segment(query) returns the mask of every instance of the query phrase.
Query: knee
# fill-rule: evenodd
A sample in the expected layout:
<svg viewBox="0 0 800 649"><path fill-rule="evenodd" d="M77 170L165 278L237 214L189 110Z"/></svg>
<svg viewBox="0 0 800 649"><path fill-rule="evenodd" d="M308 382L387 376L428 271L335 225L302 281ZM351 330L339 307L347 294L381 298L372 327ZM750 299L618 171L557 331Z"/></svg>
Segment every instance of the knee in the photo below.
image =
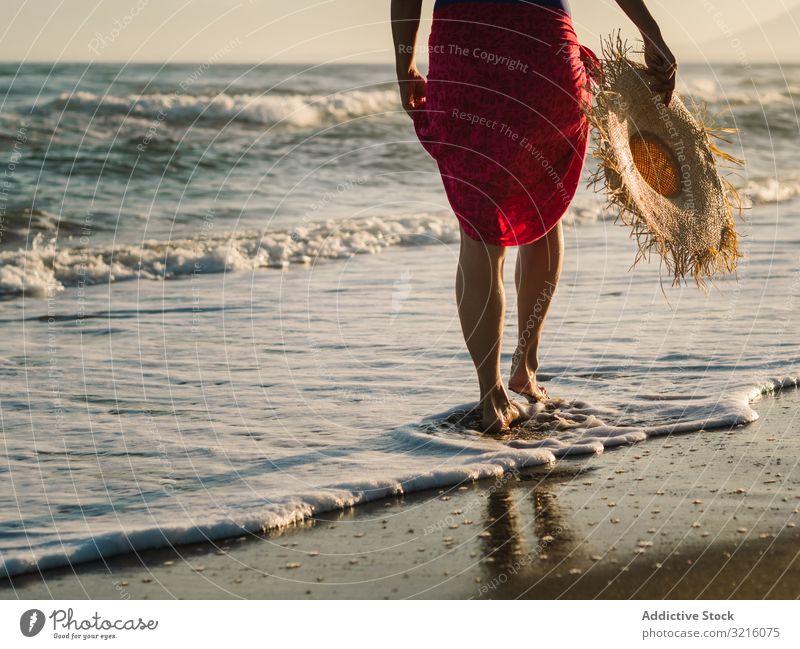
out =
<svg viewBox="0 0 800 649"><path fill-rule="evenodd" d="M501 267L506 255L507 247L490 244L483 241L474 239L465 234L462 229L461 236L460 257L463 262L468 262L472 264L488 265L494 267Z"/></svg>

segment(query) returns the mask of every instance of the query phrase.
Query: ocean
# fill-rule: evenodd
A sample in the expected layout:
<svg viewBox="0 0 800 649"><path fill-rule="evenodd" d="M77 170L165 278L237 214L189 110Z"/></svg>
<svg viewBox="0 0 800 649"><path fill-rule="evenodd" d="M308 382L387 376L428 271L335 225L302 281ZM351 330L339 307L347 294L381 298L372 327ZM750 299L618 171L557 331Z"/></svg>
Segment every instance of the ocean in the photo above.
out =
<svg viewBox="0 0 800 649"><path fill-rule="evenodd" d="M614 448L620 462L649 437L745 424L756 419L759 398L798 383L800 271L800 171L797 66L682 65L680 89L688 102L705 106L720 124L739 128L726 149L748 161L743 171L729 170L748 206L738 224L744 254L736 276L718 279L707 295L692 285L672 287L656 257L633 268L636 244L585 182L565 219L565 269L544 334L541 372L551 395L564 399L560 407L543 411L529 431L491 440L459 423L459 416L477 397L477 382L460 333L454 294L458 233L434 163L417 142L410 120L400 108L391 66L2 64L0 68L0 334L0 430L0 575L12 575L168 545L252 534L388 495L437 488ZM515 334L511 289L503 361L509 367Z"/></svg>

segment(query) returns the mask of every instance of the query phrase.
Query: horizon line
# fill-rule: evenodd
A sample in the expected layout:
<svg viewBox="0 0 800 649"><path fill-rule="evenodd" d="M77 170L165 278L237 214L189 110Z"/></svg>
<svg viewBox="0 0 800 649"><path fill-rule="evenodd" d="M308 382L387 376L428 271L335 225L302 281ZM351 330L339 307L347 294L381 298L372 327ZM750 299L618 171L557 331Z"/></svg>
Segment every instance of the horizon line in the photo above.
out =
<svg viewBox="0 0 800 649"><path fill-rule="evenodd" d="M375 62L341 61L329 62L317 60L267 61L242 60L210 63L206 60L175 60L171 61L155 60L131 60L113 59L100 61L83 59L71 59L57 60L47 59L9 60L0 59L0 65L50 64L55 65L86 65L90 64L105 65L135 64L142 65L206 65L217 67L248 65L307 65L312 66L327 65L350 66L393 66L392 62ZM682 62L690 64L726 64L744 66L740 61L712 58L707 59L691 58L684 58ZM748 61L748 65L761 65L770 64L775 65L800 64L800 58L789 60L763 59L755 59Z"/></svg>

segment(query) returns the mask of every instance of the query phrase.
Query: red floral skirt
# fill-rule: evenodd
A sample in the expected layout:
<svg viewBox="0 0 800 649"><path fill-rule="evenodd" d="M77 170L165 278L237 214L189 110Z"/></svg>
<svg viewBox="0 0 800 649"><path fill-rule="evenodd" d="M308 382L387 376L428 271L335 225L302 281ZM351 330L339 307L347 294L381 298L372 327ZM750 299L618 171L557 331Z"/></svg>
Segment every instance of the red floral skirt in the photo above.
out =
<svg viewBox="0 0 800 649"><path fill-rule="evenodd" d="M592 100L586 60L597 61L593 53L579 44L569 15L561 10L525 4L467 2L447 5L435 11L429 46L429 70L424 108L414 112L414 126L421 143L437 162L447 196L464 232L474 239L501 246L525 245L542 237L561 220L577 189L586 153L589 126L583 107Z"/></svg>

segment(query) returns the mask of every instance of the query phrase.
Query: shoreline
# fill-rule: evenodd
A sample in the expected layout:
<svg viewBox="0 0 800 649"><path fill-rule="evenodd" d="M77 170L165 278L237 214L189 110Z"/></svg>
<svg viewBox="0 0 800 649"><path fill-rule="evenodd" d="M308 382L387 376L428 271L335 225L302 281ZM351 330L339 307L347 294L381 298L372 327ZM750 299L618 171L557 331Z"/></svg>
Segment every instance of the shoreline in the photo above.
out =
<svg viewBox="0 0 800 649"><path fill-rule="evenodd" d="M800 390L786 390L756 401L759 420L745 426L664 436L612 449L598 455L574 458L480 482L386 499L323 515L297 525L261 535L147 551L44 572L24 574L0 581L0 599L320 598L647 598L797 598L800 594L800 485L798 421Z"/></svg>

